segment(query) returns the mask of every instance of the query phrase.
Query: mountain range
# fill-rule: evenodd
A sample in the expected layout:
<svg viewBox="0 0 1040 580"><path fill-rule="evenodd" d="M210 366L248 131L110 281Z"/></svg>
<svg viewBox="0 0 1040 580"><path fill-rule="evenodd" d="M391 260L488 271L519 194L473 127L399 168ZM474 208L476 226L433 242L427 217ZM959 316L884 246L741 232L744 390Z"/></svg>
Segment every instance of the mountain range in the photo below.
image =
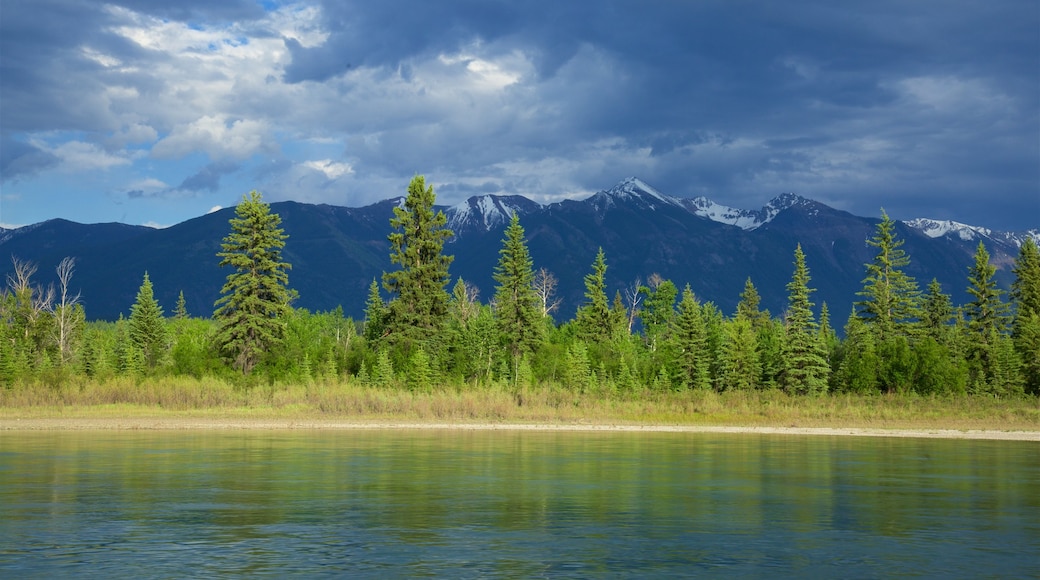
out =
<svg viewBox="0 0 1040 580"><path fill-rule="evenodd" d="M727 315L732 313L748 276L756 284L764 307L778 315L785 306L795 246L801 243L811 273L814 303L827 302L839 328L850 311L875 250L867 244L880 219L856 216L794 194L782 194L757 211L729 208L702 197L689 199L667 196L635 177L586 198L542 205L521 196L482 195L443 209L455 234L444 250L455 257L450 273L476 286L485 302L495 294L492 276L506 225L513 213L519 214L536 269L544 267L558 278L561 309L556 319L567 320L584 300L584 280L599 247L603 248L608 266L606 277L611 295L655 273L682 286L688 283L700 299L714 301ZM112 319L128 314L146 270L160 303L169 314L183 290L190 315L209 316L228 272L217 267L221 241L228 233L232 207L161 229L113 223L87 225L59 219L0 232L0 256L13 256L39 265L35 282L52 283L54 266L65 256L77 258L72 290L79 291L89 319ZM369 283L391 268L387 238L392 208L404 200L398 197L360 208L285 202L271 203L289 237L282 255L292 266L289 285L299 292L297 306L323 311L342 306L346 314L361 317ZM1040 242L1040 231L1000 232L954 222L918 219L895 224L912 263L905 269L923 287L936 277L958 305L967 301L967 276L978 241L985 243L998 270L998 283L1006 288L1012 280L1011 267L1026 236ZM0 275L11 273L10 261L0 262Z"/></svg>

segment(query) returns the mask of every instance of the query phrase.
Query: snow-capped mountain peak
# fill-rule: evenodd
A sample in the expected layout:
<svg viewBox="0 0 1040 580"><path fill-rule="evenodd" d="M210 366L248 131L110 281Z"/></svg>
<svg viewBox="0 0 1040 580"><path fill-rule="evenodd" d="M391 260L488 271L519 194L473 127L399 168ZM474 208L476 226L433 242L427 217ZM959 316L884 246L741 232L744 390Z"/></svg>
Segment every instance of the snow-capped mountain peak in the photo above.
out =
<svg viewBox="0 0 1040 580"><path fill-rule="evenodd" d="M955 221L947 220L935 220L927 218L918 218L903 222L908 226L919 231L930 238L936 238L948 235L954 235L965 241L970 241L975 239L980 236L986 237L990 237L992 233L990 229L960 223Z"/></svg>
<svg viewBox="0 0 1040 580"><path fill-rule="evenodd" d="M1013 232L995 231L988 228L970 225L950 220L937 220L926 218L918 218L904 221L907 226L918 231L931 238L937 238L945 236L956 237L964 241L972 241L984 238L1020 247L1027 238L1031 238L1035 243L1040 244L1040 230L1034 229L1023 232Z"/></svg>
<svg viewBox="0 0 1040 580"><path fill-rule="evenodd" d="M448 208L445 212L448 219L448 228L458 232L468 227L475 227L487 231L510 221L514 213L525 214L530 208L525 206L539 206L536 202L517 196L505 196L485 195L471 198Z"/></svg>
<svg viewBox="0 0 1040 580"><path fill-rule="evenodd" d="M623 180L608 190L602 191L589 198L593 204L602 208L608 208L620 202L636 202L650 209L655 209L665 206L683 207L680 200L663 194L643 181L635 177L630 177Z"/></svg>

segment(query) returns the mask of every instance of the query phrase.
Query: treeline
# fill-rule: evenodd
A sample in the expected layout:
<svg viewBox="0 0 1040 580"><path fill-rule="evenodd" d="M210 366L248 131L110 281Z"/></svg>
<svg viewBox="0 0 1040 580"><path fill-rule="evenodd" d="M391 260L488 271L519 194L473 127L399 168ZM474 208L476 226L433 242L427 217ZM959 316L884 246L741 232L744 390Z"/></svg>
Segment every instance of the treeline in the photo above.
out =
<svg viewBox="0 0 1040 580"><path fill-rule="evenodd" d="M409 184L407 196L390 221L391 262L396 268L371 283L364 319L356 322L337 311L314 313L291 306L296 294L289 287L290 266L280 256L286 240L279 218L255 191L242 199L217 258L230 272L211 318L190 317L182 295L170 317L156 301L146 272L128 319L87 323L78 295L71 294L74 260L66 259L58 267L58 287L43 288L31 282L37 266L17 260L0 298L0 383L9 388L40 382L58 387L77 377L100 381L128 376L140 379L167 376L214 377L241 384L327 381L426 391L443 386L505 386L522 389L543 384L583 392L638 395L649 390L745 390L780 389L793 394L821 394L826 392L1015 395L1040 393L1040 253L1032 239L1023 244L1013 270L1016 277L1009 295L997 288L988 253L981 242L964 281L972 301L956 307L934 279L923 289L904 271L910 260L885 213L869 244L878 250L844 326L844 339L835 332L828 305L814 305L810 271L800 247L795 250L786 311L777 316L760 308L759 293L749 278L731 317L690 291L652 273L644 283L607 295L607 257L600 250L585 277L585 300L572 319L557 325L552 316L558 305L553 274L535 267L516 214L506 230L494 276L495 294L484 298L461 278L453 282L448 271L453 258L441 252L451 235L443 212L434 211L435 194L420 175Z"/></svg>

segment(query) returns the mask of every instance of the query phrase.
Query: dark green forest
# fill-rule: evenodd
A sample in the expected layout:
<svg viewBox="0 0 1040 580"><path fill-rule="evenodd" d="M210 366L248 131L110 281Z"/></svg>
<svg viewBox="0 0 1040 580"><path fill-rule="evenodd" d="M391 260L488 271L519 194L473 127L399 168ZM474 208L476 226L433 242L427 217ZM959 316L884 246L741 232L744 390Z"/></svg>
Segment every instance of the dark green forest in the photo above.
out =
<svg viewBox="0 0 1040 580"><path fill-rule="evenodd" d="M877 253L864 267L862 289L853 305L814 304L811 269L800 247L793 253L786 311L775 314L762 309L753 279L748 278L735 312L729 313L649 271L645 283L609 295L605 281L610 259L600 250L585 276L585 299L571 320L556 322L556 277L532 261L519 220L515 213L500 247L493 296L479 296L472 285L450 276L452 257L442 252L451 235L443 212L434 210L435 192L417 175L388 225L392 269L371 283L363 321L345 317L341 309L317 313L293 307L292 266L281 258L289 240L280 227L280 219L255 191L242 198L216 260L229 273L217 304L186 304L183 295L170 312L157 303L146 271L129 315L114 322L89 322L75 287L75 261L68 257L57 266L57 285L44 288L33 281L38 265L17 260L0 297L0 385L7 389L43 384L57 388L75 378L97 381L131 378L139 382L162 377L210 377L241 385L348 381L379 388L429 391L448 385L459 388L549 385L578 392L636 396L651 391L778 389L790 394L818 395L826 393L1018 396L1040 394L1040 252L1030 239L1020 247L1010 293L999 289L986 247L979 243L973 266L962 274L971 301L955 306L935 279L923 285L904 272L911 259L885 213L868 243Z"/></svg>

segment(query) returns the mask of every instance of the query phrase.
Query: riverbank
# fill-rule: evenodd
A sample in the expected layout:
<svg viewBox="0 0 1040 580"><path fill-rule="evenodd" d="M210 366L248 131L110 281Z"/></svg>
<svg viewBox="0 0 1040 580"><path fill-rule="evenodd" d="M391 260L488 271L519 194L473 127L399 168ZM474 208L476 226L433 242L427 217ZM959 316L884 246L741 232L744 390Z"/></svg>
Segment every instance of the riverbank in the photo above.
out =
<svg viewBox="0 0 1040 580"><path fill-rule="evenodd" d="M374 428L537 429L716 430L746 429L752 432L776 432L840 434L856 430L862 434L932 433L937 434L976 433L979 437L1002 433L1040 433L1040 399L1034 396L1004 399L989 397L926 397L914 395L871 395L831 394L815 397L789 395L781 391L657 391L621 392L604 390L580 392L549 387L517 390L499 386L445 387L423 392L368 386L348 382L239 387L216 381L161 378L147 381L86 382L53 388L42 384L0 390L0 429L227 429L304 428L319 429Z"/></svg>
<svg viewBox="0 0 1040 580"><path fill-rule="evenodd" d="M273 419L269 418L239 419L196 416L159 416L153 417L109 418L0 418L0 431L61 431L94 430L134 431L147 430L427 430L482 431L603 432L657 432L836 436L1008 440L1040 442L1040 431L857 428L738 426L712 425L681 425L558 423L485 423L397 422L327 419Z"/></svg>

